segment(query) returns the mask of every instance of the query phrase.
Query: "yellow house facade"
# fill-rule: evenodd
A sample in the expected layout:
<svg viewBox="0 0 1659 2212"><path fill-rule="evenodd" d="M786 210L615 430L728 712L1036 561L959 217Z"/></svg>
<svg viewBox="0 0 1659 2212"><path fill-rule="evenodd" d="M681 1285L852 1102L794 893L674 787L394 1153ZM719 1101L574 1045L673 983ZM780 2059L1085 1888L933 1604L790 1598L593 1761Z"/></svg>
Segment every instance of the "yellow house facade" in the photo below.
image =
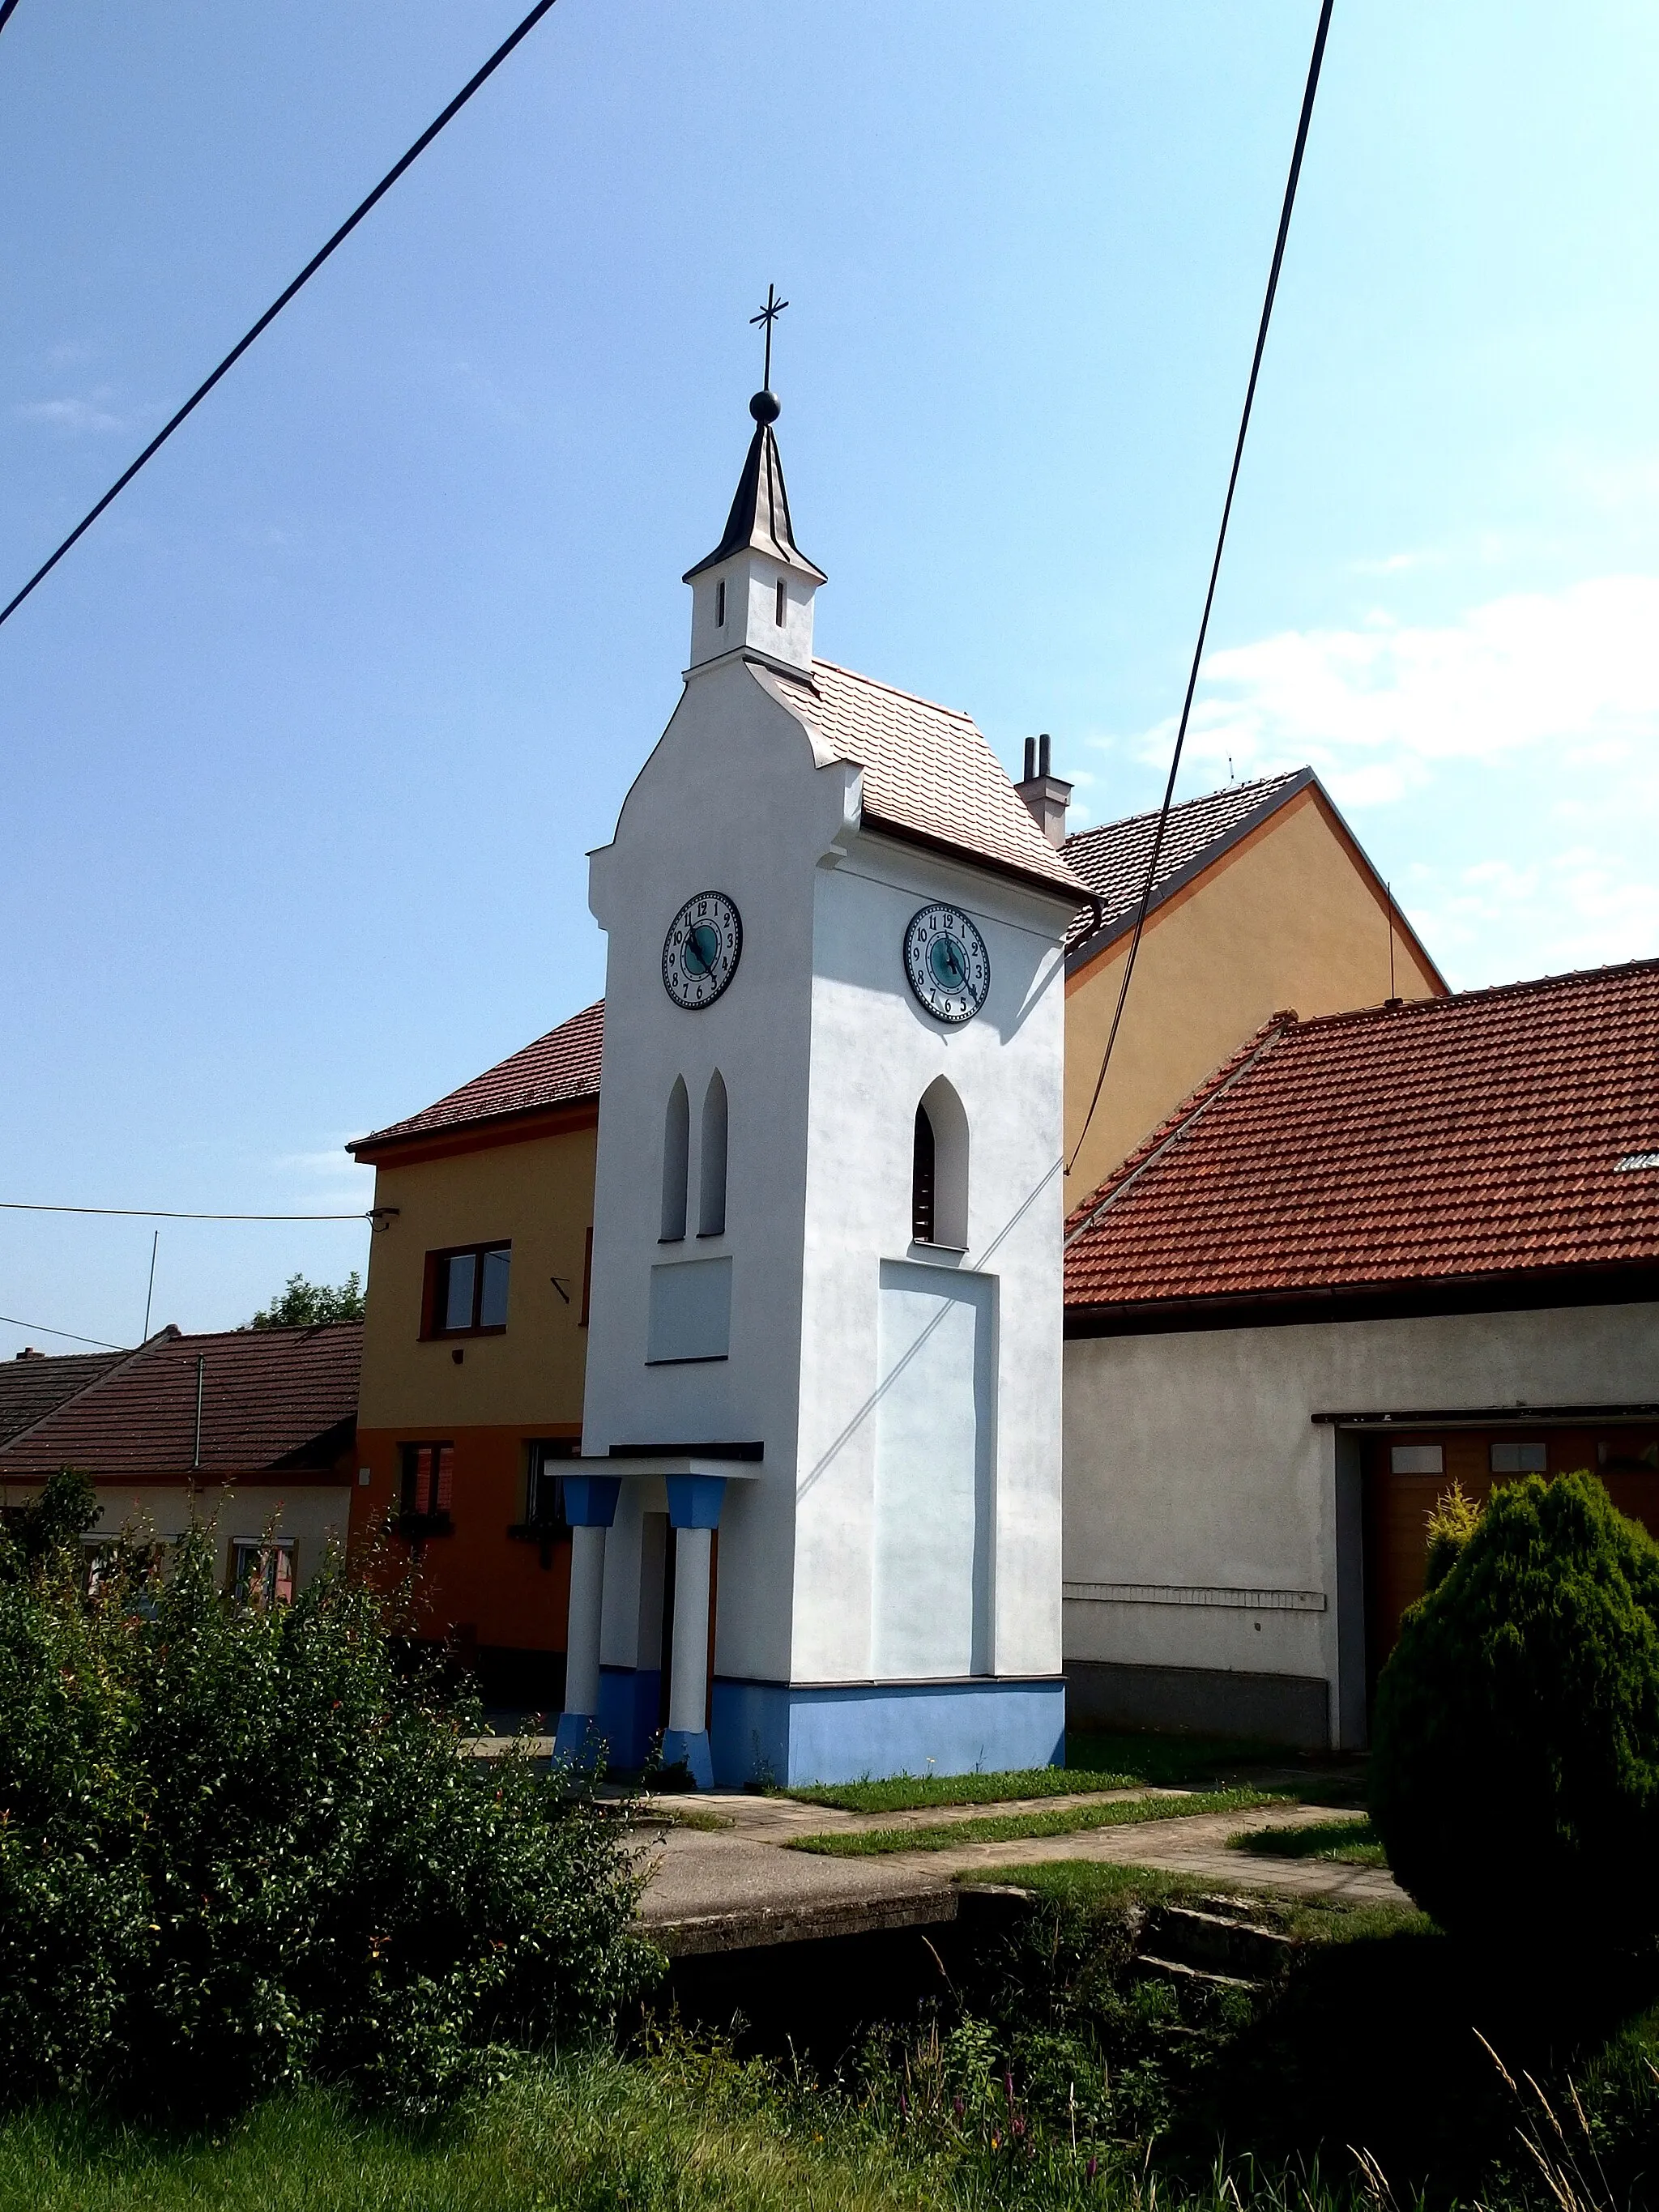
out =
<svg viewBox="0 0 1659 2212"><path fill-rule="evenodd" d="M1066 837L1065 857L1102 901L1101 924L1087 926L1068 956L1065 1081L1068 1209L1080 1203L1169 1114L1273 1012L1291 1008L1304 1018L1385 1002L1444 995L1448 986L1310 768L1187 800L1171 810L1129 996L1103 1082L1100 1073L1122 981L1158 817L1149 813Z"/></svg>
<svg viewBox="0 0 1659 2212"><path fill-rule="evenodd" d="M375 1223L367 1287L357 1475L350 1516L354 1541L385 1533L395 1563L416 1562L422 1631L478 1668L486 1698L558 1710L570 1550L560 1498L558 1465L579 1447L603 1012L596 1005L421 1113L353 1144L354 1157L375 1169Z"/></svg>

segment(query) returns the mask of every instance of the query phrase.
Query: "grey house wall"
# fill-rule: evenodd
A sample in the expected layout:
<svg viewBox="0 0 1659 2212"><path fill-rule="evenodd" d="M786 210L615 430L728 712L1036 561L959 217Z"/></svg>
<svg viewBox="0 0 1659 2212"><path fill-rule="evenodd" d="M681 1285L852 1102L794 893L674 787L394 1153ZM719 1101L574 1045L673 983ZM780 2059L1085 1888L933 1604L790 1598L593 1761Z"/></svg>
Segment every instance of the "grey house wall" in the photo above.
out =
<svg viewBox="0 0 1659 2212"><path fill-rule="evenodd" d="M1069 1726L1176 1726L1246 1733L1309 1746L1364 1744L1365 1649L1358 1437L1312 1418L1339 1410L1448 1412L1504 1406L1599 1406L1659 1400L1659 1305L1638 1304L1071 1339L1065 1345L1063 1441L1063 1635Z"/></svg>

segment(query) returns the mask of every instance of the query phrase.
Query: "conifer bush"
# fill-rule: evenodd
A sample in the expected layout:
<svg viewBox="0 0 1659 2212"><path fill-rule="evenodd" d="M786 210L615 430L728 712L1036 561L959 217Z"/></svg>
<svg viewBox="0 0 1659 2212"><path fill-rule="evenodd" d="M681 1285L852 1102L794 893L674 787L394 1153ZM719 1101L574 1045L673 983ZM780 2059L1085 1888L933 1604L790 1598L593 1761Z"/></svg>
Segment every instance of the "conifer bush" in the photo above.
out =
<svg viewBox="0 0 1659 2212"><path fill-rule="evenodd" d="M1449 1932L1486 1942L1601 1948L1659 1935L1659 1547L1640 1526L1615 1512L1601 1483L1583 1471L1549 1482L1536 1475L1498 1487L1477 1521L1467 1511L1442 1516L1430 1589L1408 1612L1378 1685L1370 1784L1372 1816L1397 1880Z"/></svg>
<svg viewBox="0 0 1659 2212"><path fill-rule="evenodd" d="M9 2097L68 2092L112 2094L147 2112L220 2110L304 2080L343 2082L360 2100L424 2116L499 2070L506 2047L577 2039L599 2029L650 1980L654 1956L629 1930L639 1887L620 1832L576 1780L519 1756L484 1762L461 1749L464 1721L426 1680L403 1675L385 1600L332 1560L289 1607L228 1598L216 1588L210 1533L192 1528L161 1570L139 1548L103 1564L89 1592L80 1534L93 1516L89 1486L66 1474L0 1543L0 2083Z"/></svg>

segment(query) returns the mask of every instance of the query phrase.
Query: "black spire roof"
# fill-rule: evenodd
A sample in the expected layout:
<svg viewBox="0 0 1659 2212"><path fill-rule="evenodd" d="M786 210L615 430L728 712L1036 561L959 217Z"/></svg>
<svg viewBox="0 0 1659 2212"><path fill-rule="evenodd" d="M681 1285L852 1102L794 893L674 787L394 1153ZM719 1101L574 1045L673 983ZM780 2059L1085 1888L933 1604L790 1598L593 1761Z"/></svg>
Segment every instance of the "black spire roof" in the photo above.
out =
<svg viewBox="0 0 1659 2212"><path fill-rule="evenodd" d="M713 551L684 574L684 582L745 549L761 552L821 584L828 579L799 549L793 538L780 453L772 426L781 411L778 401L769 390L755 394L749 406L757 425L720 542Z"/></svg>

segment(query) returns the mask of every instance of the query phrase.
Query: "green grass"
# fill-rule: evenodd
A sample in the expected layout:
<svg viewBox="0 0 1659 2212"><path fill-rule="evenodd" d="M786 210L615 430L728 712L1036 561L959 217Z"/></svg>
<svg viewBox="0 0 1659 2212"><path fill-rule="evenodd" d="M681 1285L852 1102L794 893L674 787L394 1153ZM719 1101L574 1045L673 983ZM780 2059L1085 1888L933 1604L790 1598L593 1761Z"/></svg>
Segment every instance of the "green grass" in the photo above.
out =
<svg viewBox="0 0 1659 2212"><path fill-rule="evenodd" d="M1116 1905L1199 1903L1218 1893L1216 1879L1184 1875L1161 1869L1100 1861L1055 1859L1012 1869L989 1868L959 1877L964 1884L1010 1882L1045 1899L1091 1911ZM1261 1890L1254 1882L1248 1890L1234 1892L1255 1911L1302 1940L1317 1942L1345 1942L1407 1935L1431 1936L1434 1923L1413 1907Z"/></svg>
<svg viewBox="0 0 1659 2212"><path fill-rule="evenodd" d="M793 1838L784 1847L829 1856L879 1856L896 1852L940 1850L972 1844L1014 1842L1205 1814L1249 1810L1277 1801L1271 1792L1235 1790L1190 1793L1179 1796L1121 1800L1048 1812L975 1819L937 1826L824 1833Z"/></svg>
<svg viewBox="0 0 1659 2212"><path fill-rule="evenodd" d="M1119 1790L1139 1786L1143 1778L1129 1771L1045 1768L957 1775L905 1776L834 1785L805 1786L776 1793L798 1802L858 1813L892 1812Z"/></svg>
<svg viewBox="0 0 1659 2212"><path fill-rule="evenodd" d="M1309 1763L1295 1752L1255 1739L1135 1731L1074 1733L1066 1737L1063 1766L955 1775L904 1776L833 1785L807 1786L775 1791L794 1801L858 1813L895 1812L1149 1786L1223 1786L1253 1766L1297 1767ZM1356 1786L1352 1778L1321 1776L1311 1767L1304 1795L1344 1802Z"/></svg>
<svg viewBox="0 0 1659 2212"><path fill-rule="evenodd" d="M1386 1853L1369 1820L1328 1820L1293 1827L1269 1828L1243 1832L1228 1838L1229 1848L1260 1856L1289 1859L1316 1859L1357 1866L1387 1867Z"/></svg>
<svg viewBox="0 0 1659 2212"><path fill-rule="evenodd" d="M901 2106L893 2094L836 2095L773 2067L677 2038L653 2056L532 2066L443 2130L418 2136L362 2119L322 2092L270 2101L241 2120L185 2136L125 2129L85 2109L61 2105L0 2123L0 2212L1076 2212L1127 2203L1064 2138L1010 2140L1000 2084L988 2083L985 2112L953 2118L949 2103ZM1240 2212L1239 2199L1217 2173L1215 2186L1157 2198L1170 2212ZM1246 2198L1266 2212L1326 2212L1326 2199L1291 2189Z"/></svg>

